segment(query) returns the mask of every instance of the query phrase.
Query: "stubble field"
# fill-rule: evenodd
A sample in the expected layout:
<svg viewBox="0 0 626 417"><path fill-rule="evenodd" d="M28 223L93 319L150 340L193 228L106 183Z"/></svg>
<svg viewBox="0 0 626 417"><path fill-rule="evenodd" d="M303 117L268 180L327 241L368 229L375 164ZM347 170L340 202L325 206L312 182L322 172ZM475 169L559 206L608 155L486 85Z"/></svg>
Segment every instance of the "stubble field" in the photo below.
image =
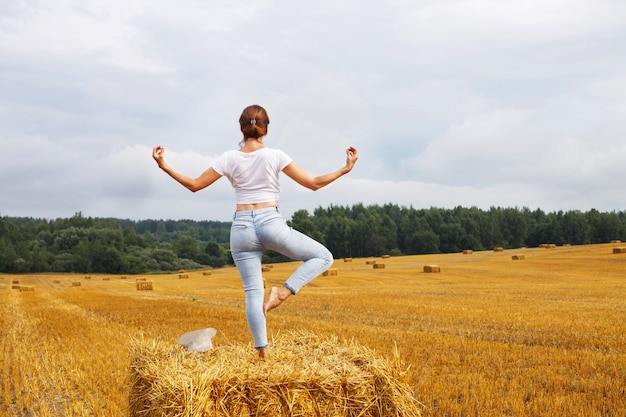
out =
<svg viewBox="0 0 626 417"><path fill-rule="evenodd" d="M321 276L267 317L269 334L276 335L295 328L351 340L376 350L379 356L392 356L395 349L409 367L408 379L423 407L422 416L626 416L626 254L613 254L614 244L595 245L398 257L374 259L384 267L374 268L370 259L335 260L336 276ZM136 276L85 275L0 275L0 416L122 416L126 414L131 340L144 337L172 342L185 331L209 327L218 329L213 345L251 343L244 315L243 291L235 268L224 268L205 275L201 272L187 272L188 278L180 278L178 274L144 276L153 282L153 291L137 291ZM278 285L296 268L296 263L276 264L264 274L268 285ZM424 265L439 265L441 273L423 273ZM270 360L278 360L281 353L272 350ZM524 259L512 260L513 255L524 255Z"/></svg>

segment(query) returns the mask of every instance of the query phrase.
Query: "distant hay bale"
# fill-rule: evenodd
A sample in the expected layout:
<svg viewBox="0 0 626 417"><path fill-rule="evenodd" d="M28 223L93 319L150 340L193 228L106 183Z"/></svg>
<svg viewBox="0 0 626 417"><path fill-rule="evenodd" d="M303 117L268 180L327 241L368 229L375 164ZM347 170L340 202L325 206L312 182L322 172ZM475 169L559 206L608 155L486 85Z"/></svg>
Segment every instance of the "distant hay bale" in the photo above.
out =
<svg viewBox="0 0 626 417"><path fill-rule="evenodd" d="M376 261L374 260L366 260L366 265L372 265L376 263Z"/></svg>
<svg viewBox="0 0 626 417"><path fill-rule="evenodd" d="M389 259L390 257L390 255L388 254L384 254L386 255L382 255L382 259Z"/></svg>
<svg viewBox="0 0 626 417"><path fill-rule="evenodd" d="M54 280L53 283L55 284L59 284L62 282L59 280Z"/></svg>
<svg viewBox="0 0 626 417"><path fill-rule="evenodd" d="M180 274L184 274L186 271L183 269L179 269L178 272Z"/></svg>
<svg viewBox="0 0 626 417"><path fill-rule="evenodd" d="M110 279L110 277L103 277L102 280L105 281L109 281Z"/></svg>
<svg viewBox="0 0 626 417"><path fill-rule="evenodd" d="M19 280L12 280L12 284L16 284L15 285L19 284Z"/></svg>
<svg viewBox="0 0 626 417"><path fill-rule="evenodd" d="M465 254L473 254L473 250L467 249L465 251L464 249L462 253Z"/></svg>
<svg viewBox="0 0 626 417"><path fill-rule="evenodd" d="M153 290L153 281L137 281L136 284L136 289L141 291L144 290Z"/></svg>
<svg viewBox="0 0 626 417"><path fill-rule="evenodd" d="M19 287L20 292L34 292L34 290L35 290L33 286L25 286L23 285Z"/></svg>
<svg viewBox="0 0 626 417"><path fill-rule="evenodd" d="M344 258L344 262L351 262L354 260L351 258Z"/></svg>
<svg viewBox="0 0 626 417"><path fill-rule="evenodd" d="M338 275L338 270L334 268L330 268L328 269L321 274L324 276L334 276Z"/></svg>
<svg viewBox="0 0 626 417"><path fill-rule="evenodd" d="M615 247L617 248L613 248L613 253L626 253L626 247Z"/></svg>
<svg viewBox="0 0 626 417"><path fill-rule="evenodd" d="M568 247L573 246L569 243L565 243L561 246L566 247Z"/></svg>
<svg viewBox="0 0 626 417"><path fill-rule="evenodd" d="M381 263L374 263L373 266L374 269L383 269L385 268L385 264Z"/></svg>
<svg viewBox="0 0 626 417"><path fill-rule="evenodd" d="M91 276L84 276L84 279L89 280L91 279Z"/></svg>
<svg viewBox="0 0 626 417"><path fill-rule="evenodd" d="M262 268L262 272L270 272L271 270L272 269L266 266L263 266Z"/></svg>
<svg viewBox="0 0 626 417"><path fill-rule="evenodd" d="M492 250L495 252L502 252L504 251L503 247L496 247Z"/></svg>
<svg viewBox="0 0 626 417"><path fill-rule="evenodd" d="M545 243L538 246L541 248L545 248L547 249L556 248L556 244L550 243Z"/></svg>
<svg viewBox="0 0 626 417"><path fill-rule="evenodd" d="M277 354L266 360L258 360L251 344L235 344L217 347L205 353L195 353L173 343L153 340L133 340L131 344L131 361L129 373L130 390L128 412L130 417L171 417L175 416L232 417L306 416L315 417L388 417L419 417L423 406L419 403L411 386L405 382L407 367L397 355L390 359L378 357L369 349L354 342L340 344L335 337L325 339L307 332L289 332L272 341L271 350Z"/></svg>
<svg viewBox="0 0 626 417"><path fill-rule="evenodd" d="M428 273L437 273L441 272L440 270L440 266L438 265L425 265L423 268L423 272Z"/></svg>
<svg viewBox="0 0 626 417"><path fill-rule="evenodd" d="M517 254L512 256L512 260L523 260L525 259L525 255L523 254Z"/></svg>
<svg viewBox="0 0 626 417"><path fill-rule="evenodd" d="M136 282L146 281L147 279L144 277L139 277L141 278L136 278Z"/></svg>
<svg viewBox="0 0 626 417"><path fill-rule="evenodd" d="M76 287L81 286L81 282L79 281L73 281L72 283L72 287Z"/></svg>
<svg viewBox="0 0 626 417"><path fill-rule="evenodd" d="M617 239L618 240L611 240L610 243L614 244L618 244L622 243L621 240Z"/></svg>
<svg viewBox="0 0 626 417"><path fill-rule="evenodd" d="M203 276L208 276L212 275L212 272L210 271L203 271Z"/></svg>
<svg viewBox="0 0 626 417"><path fill-rule="evenodd" d="M265 264L267 265L263 265L268 268L272 268L275 266L272 264Z"/></svg>
<svg viewBox="0 0 626 417"><path fill-rule="evenodd" d="M12 284L11 289L18 290L22 289L20 288L22 287L18 284Z"/></svg>
<svg viewBox="0 0 626 417"><path fill-rule="evenodd" d="M127 279L127 276L124 275L119 278L124 280Z"/></svg>
<svg viewBox="0 0 626 417"><path fill-rule="evenodd" d="M189 275L185 273L181 273L183 274L179 274L179 279L188 279L189 277Z"/></svg>

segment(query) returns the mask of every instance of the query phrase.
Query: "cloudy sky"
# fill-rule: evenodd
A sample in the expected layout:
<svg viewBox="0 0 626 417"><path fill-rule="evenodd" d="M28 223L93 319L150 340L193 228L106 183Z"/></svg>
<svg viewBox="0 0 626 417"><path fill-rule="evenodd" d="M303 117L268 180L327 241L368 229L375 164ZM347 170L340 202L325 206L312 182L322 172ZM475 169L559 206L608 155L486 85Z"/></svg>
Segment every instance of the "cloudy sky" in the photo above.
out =
<svg viewBox="0 0 626 417"><path fill-rule="evenodd" d="M409 207L525 207L547 211L596 209L603 211L626 210L626 3L622 0L336 0L320 2L199 0L0 0L0 216L69 217L80 211L84 216L138 219L188 219L231 220L235 196L226 178L194 195L158 170L150 155L152 146L165 145L169 164L190 176L199 175L222 152L236 148L241 136L237 122L242 109L250 104L264 105L272 122L265 146L281 148L312 174L322 174L343 166L347 146L359 148L360 160L351 174L317 192L301 189L284 176L281 205L287 218L298 209L314 210L317 206L391 203Z"/></svg>

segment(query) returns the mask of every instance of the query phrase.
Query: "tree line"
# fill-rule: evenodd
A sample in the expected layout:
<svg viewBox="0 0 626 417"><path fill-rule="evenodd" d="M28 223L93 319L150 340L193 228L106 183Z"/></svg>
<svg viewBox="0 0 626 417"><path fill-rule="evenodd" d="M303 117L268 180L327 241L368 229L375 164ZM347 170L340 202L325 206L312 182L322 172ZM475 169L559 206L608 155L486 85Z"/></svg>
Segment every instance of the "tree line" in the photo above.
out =
<svg viewBox="0 0 626 417"><path fill-rule="evenodd" d="M390 255L449 253L470 249L476 251L501 247L505 248L532 247L545 243L582 245L626 239L626 211L600 212L594 208L584 213L576 210L545 213L540 209L492 207L488 210L470 207L416 209L393 204L365 206L361 203L350 206L317 207L311 214L306 210L296 211L288 222L291 226L325 244L336 258ZM49 220L21 217L0 217L0 272L12 273L63 272L129 274L212 267L217 268L232 264L229 248L230 222L181 220L132 220L84 217L80 212L70 218ZM270 251L265 254L263 260L266 264L289 260Z"/></svg>

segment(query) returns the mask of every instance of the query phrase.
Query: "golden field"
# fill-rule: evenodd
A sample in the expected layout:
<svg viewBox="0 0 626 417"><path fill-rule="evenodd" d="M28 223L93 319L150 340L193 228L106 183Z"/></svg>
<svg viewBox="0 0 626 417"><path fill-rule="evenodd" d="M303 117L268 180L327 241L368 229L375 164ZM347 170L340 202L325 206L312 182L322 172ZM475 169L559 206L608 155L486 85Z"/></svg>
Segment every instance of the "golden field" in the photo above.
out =
<svg viewBox="0 0 626 417"><path fill-rule="evenodd" d="M277 336L295 328L354 341L375 350L382 357L392 356L395 350L409 367L407 378L423 406L422 416L626 416L626 253L613 253L613 248L626 243L577 246L367 259L335 260L336 275L321 276L267 317L269 334ZM218 328L213 345L251 343L245 319L241 285L235 268L223 268L204 276L202 271L179 274L143 276L153 283L153 290L137 291L136 276L85 275L0 275L0 416L124 416L128 407L130 350L133 338L146 338L173 343L185 331L209 327ZM268 285L279 285L297 264L276 264L264 273ZM426 266L438 265L441 272L423 273ZM270 361L280 359L280 351L271 351ZM522 259L513 260L514 255L524 255Z"/></svg>

